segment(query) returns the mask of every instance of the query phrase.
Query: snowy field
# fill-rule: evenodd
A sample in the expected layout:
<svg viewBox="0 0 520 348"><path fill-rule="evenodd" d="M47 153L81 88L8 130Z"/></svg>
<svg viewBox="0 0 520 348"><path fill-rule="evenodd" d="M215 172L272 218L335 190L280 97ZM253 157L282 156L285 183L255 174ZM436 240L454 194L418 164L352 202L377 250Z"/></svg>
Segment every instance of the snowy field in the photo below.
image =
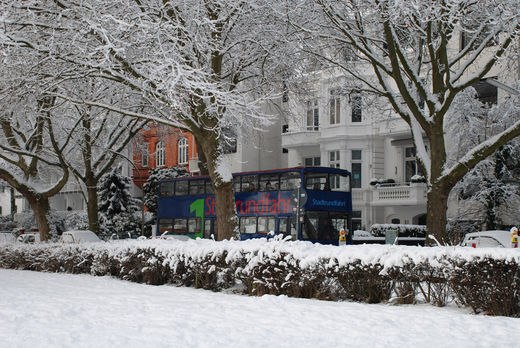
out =
<svg viewBox="0 0 520 348"><path fill-rule="evenodd" d="M455 307L437 308L429 305L399 306L377 304L373 305L345 302L331 302L270 296L251 297L169 286L153 286L131 283L107 277L95 277L87 275L54 274L0 269L0 347L256 347L516 347L520 344L518 333L520 319L501 317L477 316Z"/></svg>

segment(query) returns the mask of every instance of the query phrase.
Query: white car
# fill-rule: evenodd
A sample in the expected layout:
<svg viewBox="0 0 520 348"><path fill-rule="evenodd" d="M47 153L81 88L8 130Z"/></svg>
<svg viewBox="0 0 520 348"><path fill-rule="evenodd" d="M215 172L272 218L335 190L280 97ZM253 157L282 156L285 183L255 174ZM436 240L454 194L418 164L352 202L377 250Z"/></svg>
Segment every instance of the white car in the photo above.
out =
<svg viewBox="0 0 520 348"><path fill-rule="evenodd" d="M189 237L190 236L180 234L176 234L172 232L164 231L161 235L156 237L157 239L170 240L174 240L187 241L193 239Z"/></svg>
<svg viewBox="0 0 520 348"><path fill-rule="evenodd" d="M70 230L72 231L67 231L62 234L60 238L60 242L65 243L78 243L97 242L101 242L101 239L93 232L89 230Z"/></svg>
<svg viewBox="0 0 520 348"><path fill-rule="evenodd" d="M32 232L30 233L25 233L18 236L17 241L25 244L29 244L40 243L41 239L40 238L40 233L36 232Z"/></svg>
<svg viewBox="0 0 520 348"><path fill-rule="evenodd" d="M464 239L461 245L465 247L482 248L487 247L512 248L511 232L503 230L491 230L489 231L484 231L474 232L466 234Z"/></svg>

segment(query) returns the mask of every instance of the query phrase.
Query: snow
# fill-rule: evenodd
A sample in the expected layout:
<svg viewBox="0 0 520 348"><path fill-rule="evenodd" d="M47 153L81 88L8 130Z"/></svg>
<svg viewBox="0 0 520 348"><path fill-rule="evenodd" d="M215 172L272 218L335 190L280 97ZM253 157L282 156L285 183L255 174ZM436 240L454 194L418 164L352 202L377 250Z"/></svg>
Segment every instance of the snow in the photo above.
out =
<svg viewBox="0 0 520 348"><path fill-rule="evenodd" d="M279 347L437 347L511 347L517 345L518 339L516 334L520 319L501 317L477 316L455 307L438 308L428 305L397 306L382 304L374 305L346 302L332 302L273 296L251 297L169 286L150 286L122 281L107 277L32 272L0 269L0 341L4 347Z"/></svg>

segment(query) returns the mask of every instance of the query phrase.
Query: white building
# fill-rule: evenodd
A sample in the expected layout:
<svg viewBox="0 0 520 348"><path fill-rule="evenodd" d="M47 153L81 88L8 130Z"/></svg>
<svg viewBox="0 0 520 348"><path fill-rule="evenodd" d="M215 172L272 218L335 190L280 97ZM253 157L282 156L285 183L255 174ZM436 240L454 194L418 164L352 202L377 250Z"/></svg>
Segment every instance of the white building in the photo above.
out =
<svg viewBox="0 0 520 348"><path fill-rule="evenodd" d="M340 74L332 76L319 72L314 72L313 94L304 98L292 93L284 108L292 114L282 136L282 147L288 150L287 167L303 165L312 166L339 167L352 172L353 220L355 228L368 228L375 223L425 224L426 200L426 184L410 184L412 176L418 174L415 159L415 151L408 125L401 119L390 112L377 100L370 100L354 90L344 87L345 77ZM386 180L394 183L370 185L372 179Z"/></svg>

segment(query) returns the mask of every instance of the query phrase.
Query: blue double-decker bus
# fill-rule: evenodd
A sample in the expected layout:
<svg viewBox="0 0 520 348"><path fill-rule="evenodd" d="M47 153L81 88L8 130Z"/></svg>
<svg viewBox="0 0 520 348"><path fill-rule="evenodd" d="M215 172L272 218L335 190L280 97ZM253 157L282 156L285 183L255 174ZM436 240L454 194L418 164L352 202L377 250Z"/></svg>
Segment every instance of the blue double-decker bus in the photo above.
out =
<svg viewBox="0 0 520 348"><path fill-rule="evenodd" d="M347 242L351 240L352 234L351 222L352 204L350 185L350 172L341 169L322 167L296 167L284 169L237 173L233 175L235 202L241 240L252 238L265 237L273 232L278 235L289 236L294 240L303 240L327 244L338 244L339 231L344 230L347 235ZM157 230L160 235L166 232L177 235L186 235L193 238L209 238L213 235L218 237L215 209L214 191L209 178L200 176L165 180L160 182L158 202L157 223Z"/></svg>

